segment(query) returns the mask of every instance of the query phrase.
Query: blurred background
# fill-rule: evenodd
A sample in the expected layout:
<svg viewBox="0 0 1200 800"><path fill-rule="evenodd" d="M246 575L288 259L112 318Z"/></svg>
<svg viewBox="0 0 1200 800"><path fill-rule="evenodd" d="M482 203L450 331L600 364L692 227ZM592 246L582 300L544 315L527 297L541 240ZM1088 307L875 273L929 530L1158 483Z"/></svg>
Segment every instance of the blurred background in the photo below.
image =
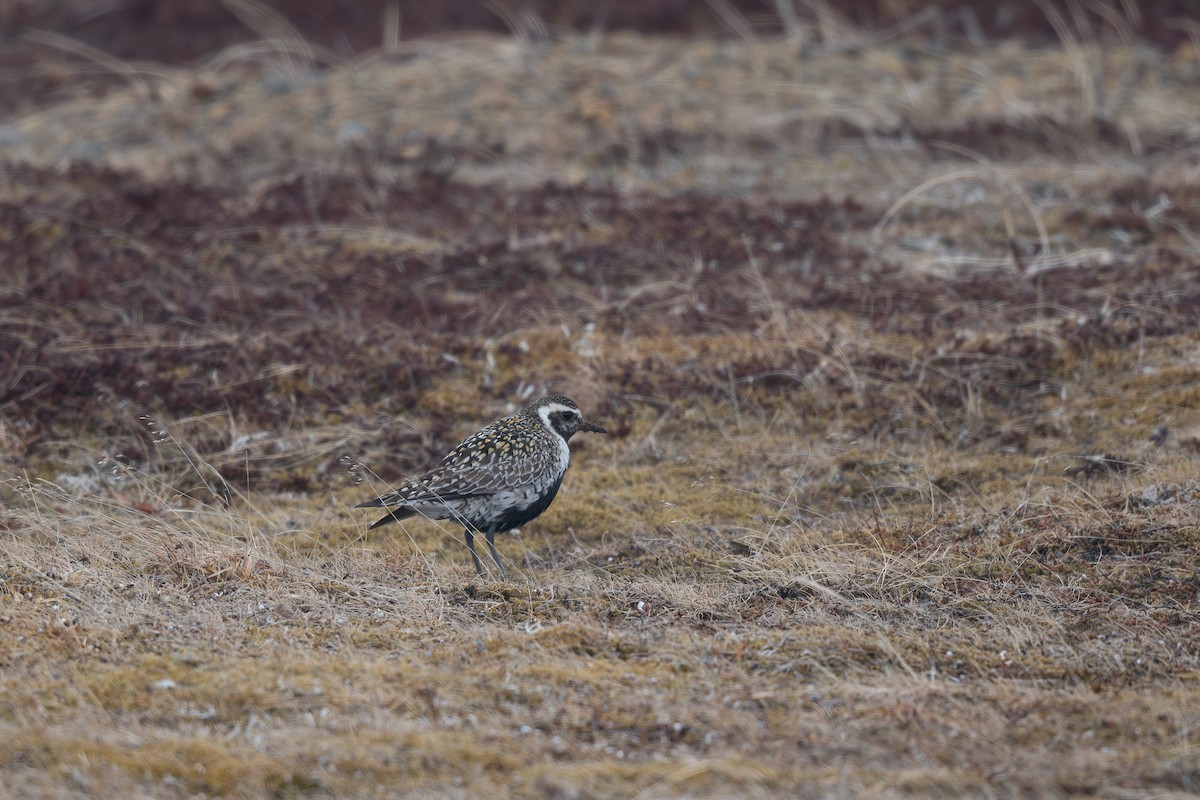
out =
<svg viewBox="0 0 1200 800"><path fill-rule="evenodd" d="M1128 34L1167 50L1194 39L1200 31L1200 4L1194 0L1125 0L1103 3L1074 0L1011 0L993 3L898 0L850 0L834 3L817 0L496 0L430 0L426 2L380 0L340 3L323 0L276 0L268 3L208 0L6 0L0 6L0 112L39 103L58 92L79 90L61 86L65 77L22 72L40 60L33 49L20 34L33 28L67 37L121 59L185 65L224 49L282 31L283 23L309 42L348 59L383 45L386 25L395 25L399 38L407 40L453 33L480 32L544 35L572 30L632 31L655 35L720 37L800 35L819 43L830 26L849 25L870 34L907 29L931 38L974 43L1015 36L1032 42L1058 40L1065 30L1084 35Z"/></svg>

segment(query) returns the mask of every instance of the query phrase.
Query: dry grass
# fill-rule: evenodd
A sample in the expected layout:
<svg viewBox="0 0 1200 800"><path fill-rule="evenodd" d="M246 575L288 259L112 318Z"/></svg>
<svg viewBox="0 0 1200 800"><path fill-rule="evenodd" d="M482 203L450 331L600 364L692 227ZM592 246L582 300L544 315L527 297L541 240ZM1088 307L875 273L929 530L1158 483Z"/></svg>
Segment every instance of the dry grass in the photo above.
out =
<svg viewBox="0 0 1200 800"><path fill-rule="evenodd" d="M107 463L81 496L78 481L31 482L10 473L5 479L4 676L5 775L17 794L397 795L774 796L801 787L853 796L936 796L978 793L1131 795L1151 785L1165 791L1196 791L1197 671L1196 485L1191 460L1172 449L1137 456L1137 473L1063 478L1064 459L1008 458L987 449L961 451L924 436L913 445L837 441L837 415L819 420L829 436L786 436L795 423L742 400L734 427L728 406L645 408L631 415L621 440L583 446L563 496L538 524L501 544L520 576L510 585L475 584L457 532L426 522L371 536L347 506L367 492L350 472L341 486L293 497L235 490L228 510L181 497L174 487L202 481L205 465L166 453L155 464L156 475ZM158 448L190 453L177 439L163 437Z"/></svg>
<svg viewBox="0 0 1200 800"><path fill-rule="evenodd" d="M11 796L698 797L1184 797L1200 793L1200 538L1197 193L1192 185L1196 58L1074 39L1036 50L1003 42L964 54L845 35L825 48L754 39L721 43L614 38L438 42L313 73L293 49L285 76L237 51L197 72L137 73L137 85L9 122L0 187L0 225L10 277L0 293L0 609L0 783ZM540 520L500 542L512 583L476 582L458 529L422 520L371 532L353 505L431 461L463 435L545 389L565 390L614 435L580 441L562 495ZM87 156L65 172L44 166Z"/></svg>

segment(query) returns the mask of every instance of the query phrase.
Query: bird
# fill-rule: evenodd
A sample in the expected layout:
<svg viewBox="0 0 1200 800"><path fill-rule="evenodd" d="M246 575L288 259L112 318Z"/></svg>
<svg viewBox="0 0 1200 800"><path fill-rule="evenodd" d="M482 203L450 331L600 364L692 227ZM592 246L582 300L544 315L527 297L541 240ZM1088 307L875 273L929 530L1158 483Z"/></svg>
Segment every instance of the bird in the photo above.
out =
<svg viewBox="0 0 1200 800"><path fill-rule="evenodd" d="M359 504L355 508L388 508L388 514L370 526L369 530L419 514L433 520L450 519L462 525L477 574L481 579L485 573L474 544L475 533L483 533L502 580L508 580L494 542L495 534L518 528L539 516L554 500L570 461L569 441L578 431L607 434L605 427L584 420L577 403L562 395L547 395L515 414L496 421L459 443L431 470L372 500Z"/></svg>

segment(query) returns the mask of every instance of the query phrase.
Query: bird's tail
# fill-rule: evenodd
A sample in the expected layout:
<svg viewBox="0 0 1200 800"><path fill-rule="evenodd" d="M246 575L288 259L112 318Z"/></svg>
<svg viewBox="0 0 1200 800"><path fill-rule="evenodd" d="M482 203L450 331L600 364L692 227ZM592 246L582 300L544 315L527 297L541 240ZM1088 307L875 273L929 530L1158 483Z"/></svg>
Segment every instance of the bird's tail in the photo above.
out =
<svg viewBox="0 0 1200 800"><path fill-rule="evenodd" d="M417 513L411 508L407 507L400 507L389 510L388 514L369 526L368 530L372 530L379 527L410 517Z"/></svg>
<svg viewBox="0 0 1200 800"><path fill-rule="evenodd" d="M415 510L408 506L399 506L389 510L388 514L370 526L368 530L374 529L387 524L401 520L416 514ZM387 505L385 498L380 497L363 503L357 504L354 508L374 508L383 507Z"/></svg>

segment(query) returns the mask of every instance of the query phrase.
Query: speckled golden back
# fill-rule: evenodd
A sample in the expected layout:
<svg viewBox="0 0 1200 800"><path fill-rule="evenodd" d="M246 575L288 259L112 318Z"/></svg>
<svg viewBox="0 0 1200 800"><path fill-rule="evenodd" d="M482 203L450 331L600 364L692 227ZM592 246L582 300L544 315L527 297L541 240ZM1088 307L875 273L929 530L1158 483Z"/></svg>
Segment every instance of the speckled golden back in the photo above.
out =
<svg viewBox="0 0 1200 800"><path fill-rule="evenodd" d="M408 482L394 492L394 501L417 502L439 502L447 499L494 493L526 486L542 488L560 480L568 465L556 441L556 435L545 428L540 420L523 413L501 419L476 433L452 449L435 468L426 474Z"/></svg>

